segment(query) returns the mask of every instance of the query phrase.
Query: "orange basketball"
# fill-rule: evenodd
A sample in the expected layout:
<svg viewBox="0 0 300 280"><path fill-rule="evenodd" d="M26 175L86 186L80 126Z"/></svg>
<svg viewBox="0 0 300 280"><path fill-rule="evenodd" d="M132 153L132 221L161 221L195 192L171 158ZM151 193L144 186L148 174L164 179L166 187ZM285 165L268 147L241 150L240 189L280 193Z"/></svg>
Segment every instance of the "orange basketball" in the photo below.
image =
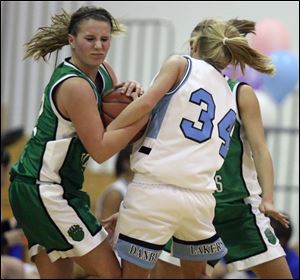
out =
<svg viewBox="0 0 300 280"><path fill-rule="evenodd" d="M112 89L112 90L105 94L105 95L102 99L102 108L101 117L104 127L107 127L113 119L115 119L127 105L133 101L133 99L129 96L124 95L126 94L121 93L120 89Z"/></svg>
<svg viewBox="0 0 300 280"><path fill-rule="evenodd" d="M124 95L126 94L121 93L120 89L116 88L118 89L113 89L106 93L102 99L102 108L101 117L104 127L106 128L110 123L112 121L120 114L123 109L127 107L127 105L131 103L134 100L129 96ZM133 143L137 141L142 136L145 131L147 124L136 134L136 136L129 143Z"/></svg>

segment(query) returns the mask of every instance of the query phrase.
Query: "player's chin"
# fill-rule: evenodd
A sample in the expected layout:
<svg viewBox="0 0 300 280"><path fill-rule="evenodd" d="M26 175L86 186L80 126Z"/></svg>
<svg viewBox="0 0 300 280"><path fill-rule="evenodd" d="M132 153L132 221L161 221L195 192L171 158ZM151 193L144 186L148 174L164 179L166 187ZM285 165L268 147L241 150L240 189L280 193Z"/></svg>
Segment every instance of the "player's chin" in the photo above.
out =
<svg viewBox="0 0 300 280"><path fill-rule="evenodd" d="M96 66L102 64L104 61L104 57L102 56L91 56L90 62L91 66Z"/></svg>

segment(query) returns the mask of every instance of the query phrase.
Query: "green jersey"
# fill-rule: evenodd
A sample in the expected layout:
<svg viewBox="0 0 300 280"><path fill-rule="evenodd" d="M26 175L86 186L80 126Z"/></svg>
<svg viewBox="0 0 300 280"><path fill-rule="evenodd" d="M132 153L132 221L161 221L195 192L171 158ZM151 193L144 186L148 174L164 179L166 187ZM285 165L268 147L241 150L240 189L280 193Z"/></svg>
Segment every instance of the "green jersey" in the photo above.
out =
<svg viewBox="0 0 300 280"><path fill-rule="evenodd" d="M258 183L257 176L250 146L246 138L245 131L238 114L237 113L237 118L230 144L228 153L224 162L220 170L216 173L215 178L218 190L215 192L215 196L217 204L217 208L220 203L224 203L232 201L237 201L247 197L251 194L261 194L261 189ZM228 84L236 97L238 88L242 83L234 80L228 80Z"/></svg>
<svg viewBox="0 0 300 280"><path fill-rule="evenodd" d="M68 79L74 77L79 77L88 81L96 97L97 102L100 112L101 108L101 98L103 93L112 88L113 84L110 76L104 65L100 66L98 73L102 80L102 88L100 91L91 79L66 59L65 61L56 68L44 92L41 107L36 125L33 130L32 135L27 143L23 152L18 162L12 167L11 172L12 177L16 176L20 176L38 181L63 185L66 191L79 190L82 188L83 180L83 173L89 159L89 155L79 139L74 126L72 122L61 115L56 106L53 99L54 92L59 84Z"/></svg>

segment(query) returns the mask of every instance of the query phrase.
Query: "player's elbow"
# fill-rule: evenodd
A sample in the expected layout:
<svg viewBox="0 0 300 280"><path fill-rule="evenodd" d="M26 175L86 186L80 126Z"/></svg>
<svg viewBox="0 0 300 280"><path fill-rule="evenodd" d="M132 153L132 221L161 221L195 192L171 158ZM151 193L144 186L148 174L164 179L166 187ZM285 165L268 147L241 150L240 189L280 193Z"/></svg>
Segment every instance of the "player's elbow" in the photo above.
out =
<svg viewBox="0 0 300 280"><path fill-rule="evenodd" d="M91 155L92 159L99 164L102 164L103 163L111 157L113 156L105 153L95 153Z"/></svg>
<svg viewBox="0 0 300 280"><path fill-rule="evenodd" d="M115 151L110 151L110 148L106 146L103 140L105 139L102 139L102 140L94 144L93 147L88 150L90 156L93 160L99 164L101 164L113 156L114 152Z"/></svg>

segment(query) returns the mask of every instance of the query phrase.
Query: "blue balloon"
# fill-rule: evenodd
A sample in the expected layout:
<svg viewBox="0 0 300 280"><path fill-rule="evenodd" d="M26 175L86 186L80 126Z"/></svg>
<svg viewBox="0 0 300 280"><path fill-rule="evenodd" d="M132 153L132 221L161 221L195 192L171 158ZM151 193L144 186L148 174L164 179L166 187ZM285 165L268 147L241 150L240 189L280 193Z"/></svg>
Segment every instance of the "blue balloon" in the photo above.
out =
<svg viewBox="0 0 300 280"><path fill-rule="evenodd" d="M286 96L294 90L296 86L298 81L299 65L299 60L297 56L288 51L284 51L282 50L271 53L271 57L272 61L276 67L276 72L274 76L263 74L263 86L267 92L275 102L280 103L283 101Z"/></svg>

